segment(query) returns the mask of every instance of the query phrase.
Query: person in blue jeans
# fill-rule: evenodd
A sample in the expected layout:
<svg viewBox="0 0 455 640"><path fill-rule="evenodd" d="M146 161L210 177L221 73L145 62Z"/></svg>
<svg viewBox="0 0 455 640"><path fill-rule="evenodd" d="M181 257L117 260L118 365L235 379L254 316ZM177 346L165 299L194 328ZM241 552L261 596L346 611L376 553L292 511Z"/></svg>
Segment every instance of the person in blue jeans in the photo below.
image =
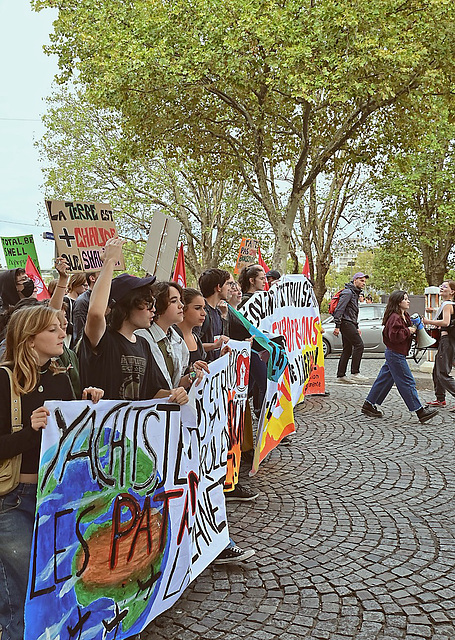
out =
<svg viewBox="0 0 455 640"><path fill-rule="evenodd" d="M416 413L420 422L425 423L436 415L438 411L431 407L424 407L418 397L415 380L409 367L406 357L409 351L412 338L416 331L416 327L412 325L408 311L410 304L406 291L398 290L391 293L383 318L383 341L386 346L385 361L360 411L365 415L379 418L383 417L383 412L375 405L381 405L387 396L394 383L409 410Z"/></svg>

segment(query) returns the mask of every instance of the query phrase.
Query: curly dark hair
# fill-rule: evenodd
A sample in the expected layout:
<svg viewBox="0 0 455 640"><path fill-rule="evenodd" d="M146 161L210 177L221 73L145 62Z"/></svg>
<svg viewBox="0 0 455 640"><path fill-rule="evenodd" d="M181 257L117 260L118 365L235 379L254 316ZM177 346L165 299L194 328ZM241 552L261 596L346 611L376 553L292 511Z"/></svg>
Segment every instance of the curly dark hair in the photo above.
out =
<svg viewBox="0 0 455 640"><path fill-rule="evenodd" d="M124 321L128 319L133 309L139 309L144 307L144 305L151 304L154 300L150 284L145 286L134 289L131 291L115 304L109 313L106 319L108 326L115 331L119 331Z"/></svg>

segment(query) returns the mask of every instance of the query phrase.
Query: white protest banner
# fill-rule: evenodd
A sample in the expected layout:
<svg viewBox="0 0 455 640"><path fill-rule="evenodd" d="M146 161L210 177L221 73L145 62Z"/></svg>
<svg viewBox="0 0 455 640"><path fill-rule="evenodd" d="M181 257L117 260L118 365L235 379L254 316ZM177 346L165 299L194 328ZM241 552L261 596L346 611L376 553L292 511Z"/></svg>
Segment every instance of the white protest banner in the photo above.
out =
<svg viewBox="0 0 455 640"><path fill-rule="evenodd" d="M268 380L266 395L262 410L252 473L256 472L260 462L285 436L294 431L294 422L293 407L304 399L307 393L321 393L325 392L324 364L320 318L318 305L310 282L305 276L295 274L284 276L266 292L256 292L241 309L241 314L264 333L284 336L289 363L279 381Z"/></svg>
<svg viewBox="0 0 455 640"><path fill-rule="evenodd" d="M100 270L102 266L101 253L108 239L117 236L117 232L111 207L107 204L66 201L46 200L46 206L54 236L58 255L63 257L68 261L70 272L93 271ZM123 256L116 269L124 270Z"/></svg>
<svg viewBox="0 0 455 640"><path fill-rule="evenodd" d="M102 401L96 405L82 401L45 403L50 412L47 429L43 432L34 535L25 614L25 640L56 640L64 638L88 638L96 640L120 640L140 632L150 621L173 604L187 586L228 544L228 534L222 483L226 470L226 426L223 409L214 413L213 401L207 407L201 399L198 403L199 412L210 416L201 431L190 408L155 400L138 402ZM210 382L212 393L218 397L220 379Z"/></svg>
<svg viewBox="0 0 455 640"><path fill-rule="evenodd" d="M225 491L233 490L238 482L241 457L241 449L244 433L246 404L248 399L248 388L250 365L251 343L247 341L241 341L229 340L228 344L230 348L227 384L228 404L227 414L228 420L228 428L230 448L228 453L226 479L224 485Z"/></svg>

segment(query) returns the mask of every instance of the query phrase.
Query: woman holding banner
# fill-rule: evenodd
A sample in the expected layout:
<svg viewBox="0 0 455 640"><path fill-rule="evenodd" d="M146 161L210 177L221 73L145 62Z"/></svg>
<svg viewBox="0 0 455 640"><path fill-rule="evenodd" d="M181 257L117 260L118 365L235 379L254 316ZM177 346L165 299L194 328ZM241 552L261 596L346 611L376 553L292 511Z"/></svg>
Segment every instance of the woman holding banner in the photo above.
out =
<svg viewBox="0 0 455 640"><path fill-rule="evenodd" d="M57 311L41 305L21 309L13 313L7 328L6 349L0 370L0 451L3 458L0 462L0 623L2 630L2 640L22 640L24 632L24 608L27 586L35 511L41 436L41 429L45 428L49 412L43 405L46 400L74 400L72 387L64 369L58 367L54 359L62 355L65 332L61 327ZM83 391L83 400L90 394L93 402L97 402L104 394L100 389L88 388Z"/></svg>

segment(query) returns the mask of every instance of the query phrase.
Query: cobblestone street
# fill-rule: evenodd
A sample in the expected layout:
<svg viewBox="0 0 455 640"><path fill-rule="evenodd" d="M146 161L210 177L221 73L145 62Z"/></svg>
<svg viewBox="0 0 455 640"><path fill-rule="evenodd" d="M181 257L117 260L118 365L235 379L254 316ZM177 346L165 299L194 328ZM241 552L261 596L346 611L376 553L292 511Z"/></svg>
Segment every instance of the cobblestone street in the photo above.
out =
<svg viewBox="0 0 455 640"><path fill-rule="evenodd" d="M230 534L240 546L256 548L256 555L244 565L211 566L197 578L174 607L154 621L143 635L146 640L176 639L233 640L249 638L259 640L315 638L333 640L455 639L455 512L454 415L444 409L433 421L421 426L415 415L410 415L395 390L384 403L385 419L366 418L359 411L370 385L334 385L336 360L329 358L326 365L328 397L310 397L296 411L297 431L290 446L281 445L263 463L256 477L247 481L261 492L255 503L228 503ZM380 357L366 360L361 371L373 381L382 363ZM419 392L423 401L433 398L429 374L419 376Z"/></svg>

